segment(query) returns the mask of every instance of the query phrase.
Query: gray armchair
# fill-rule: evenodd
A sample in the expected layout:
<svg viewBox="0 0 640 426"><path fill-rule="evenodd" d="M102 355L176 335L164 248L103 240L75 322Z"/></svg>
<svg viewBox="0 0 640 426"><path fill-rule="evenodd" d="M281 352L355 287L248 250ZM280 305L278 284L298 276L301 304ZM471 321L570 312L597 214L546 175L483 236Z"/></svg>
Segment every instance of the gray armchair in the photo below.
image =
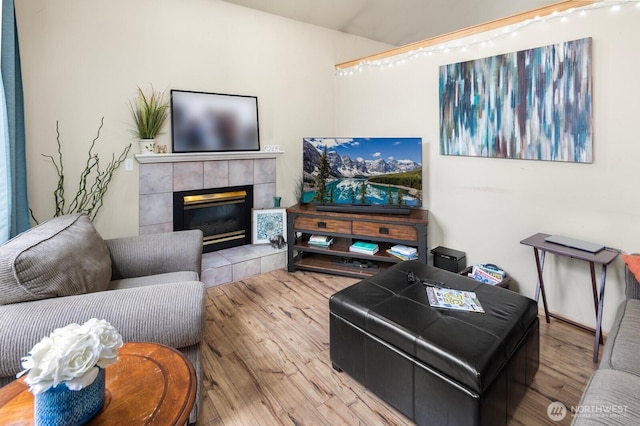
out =
<svg viewBox="0 0 640 426"><path fill-rule="evenodd" d="M199 280L202 251L202 233L198 231L187 231L105 240L98 236L86 215L70 215L54 219L20 235L0 247L0 387L9 383L21 369L20 360L36 343L56 329L71 323L82 323L93 317L107 320L119 331L125 341L142 341L160 343L180 350L193 363L198 379L198 396L189 422L195 422L199 408L200 384L200 346L204 330L204 285ZM77 294L69 294L69 287Z"/></svg>

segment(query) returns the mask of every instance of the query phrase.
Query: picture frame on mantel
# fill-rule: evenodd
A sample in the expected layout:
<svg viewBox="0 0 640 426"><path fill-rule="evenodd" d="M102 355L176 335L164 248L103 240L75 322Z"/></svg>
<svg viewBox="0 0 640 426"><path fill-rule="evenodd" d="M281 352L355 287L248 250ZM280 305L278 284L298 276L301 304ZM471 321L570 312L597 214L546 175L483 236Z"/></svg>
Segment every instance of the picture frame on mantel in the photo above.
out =
<svg viewBox="0 0 640 426"><path fill-rule="evenodd" d="M267 244L271 243L270 239L281 235L285 242L287 237L286 208L275 208L273 209L252 209L252 244Z"/></svg>

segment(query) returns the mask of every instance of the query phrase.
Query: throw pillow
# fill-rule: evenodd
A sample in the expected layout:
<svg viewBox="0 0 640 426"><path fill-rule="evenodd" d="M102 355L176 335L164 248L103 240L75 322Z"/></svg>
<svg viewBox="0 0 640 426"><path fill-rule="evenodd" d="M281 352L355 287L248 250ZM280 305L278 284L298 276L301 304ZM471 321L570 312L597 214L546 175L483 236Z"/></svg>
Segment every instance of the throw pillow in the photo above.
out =
<svg viewBox="0 0 640 426"><path fill-rule="evenodd" d="M0 247L0 304L13 303L106 290L109 284L111 275L111 259L107 245L97 232L86 214L72 214L54 218L17 236Z"/></svg>
<svg viewBox="0 0 640 426"><path fill-rule="evenodd" d="M622 254L623 259L629 270L640 283L640 255L632 255Z"/></svg>

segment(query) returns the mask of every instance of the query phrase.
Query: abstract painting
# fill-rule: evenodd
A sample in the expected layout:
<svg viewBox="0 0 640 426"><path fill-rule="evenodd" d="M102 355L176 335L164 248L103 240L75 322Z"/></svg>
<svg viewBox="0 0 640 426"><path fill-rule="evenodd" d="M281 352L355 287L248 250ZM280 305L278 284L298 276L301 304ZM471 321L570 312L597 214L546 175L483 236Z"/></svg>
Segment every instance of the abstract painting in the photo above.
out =
<svg viewBox="0 0 640 426"><path fill-rule="evenodd" d="M439 85L440 107L440 154L445 155L469 156L592 163L592 93L591 60L592 38L577 40L475 60L441 66Z"/></svg>

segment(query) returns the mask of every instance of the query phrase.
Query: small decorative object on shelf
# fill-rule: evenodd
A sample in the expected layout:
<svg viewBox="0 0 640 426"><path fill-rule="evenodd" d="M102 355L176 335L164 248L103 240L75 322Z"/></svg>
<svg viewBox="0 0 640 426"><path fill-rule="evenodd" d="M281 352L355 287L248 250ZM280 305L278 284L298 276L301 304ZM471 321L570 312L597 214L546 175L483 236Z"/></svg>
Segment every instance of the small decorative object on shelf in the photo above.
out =
<svg viewBox="0 0 640 426"><path fill-rule="evenodd" d="M34 395L34 421L36 425L74 425L85 424L98 413L104 403L105 389L105 366L117 362L117 350L123 345L122 338L115 328L106 321L93 318L81 325L73 324L54 330L49 336L44 338L32 348L28 355L22 358L22 366L25 370L18 374L18 378L27 372L25 381Z"/></svg>

